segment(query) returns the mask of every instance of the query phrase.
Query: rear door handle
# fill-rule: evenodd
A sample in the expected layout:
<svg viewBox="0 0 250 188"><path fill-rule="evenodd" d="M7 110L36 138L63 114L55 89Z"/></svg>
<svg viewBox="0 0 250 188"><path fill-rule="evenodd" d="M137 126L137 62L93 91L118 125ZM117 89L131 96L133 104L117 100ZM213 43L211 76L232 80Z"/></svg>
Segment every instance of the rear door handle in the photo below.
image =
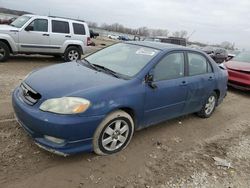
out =
<svg viewBox="0 0 250 188"><path fill-rule="evenodd" d="M45 34L47 33L43 34L43 36L49 36L49 34Z"/></svg>
<svg viewBox="0 0 250 188"><path fill-rule="evenodd" d="M180 85L181 86L187 86L187 82L186 81L182 81Z"/></svg>
<svg viewBox="0 0 250 188"><path fill-rule="evenodd" d="M212 81L214 79L213 76L211 76L207 79L210 81Z"/></svg>
<svg viewBox="0 0 250 188"><path fill-rule="evenodd" d="M69 35L67 35L64 37L71 38L71 36Z"/></svg>

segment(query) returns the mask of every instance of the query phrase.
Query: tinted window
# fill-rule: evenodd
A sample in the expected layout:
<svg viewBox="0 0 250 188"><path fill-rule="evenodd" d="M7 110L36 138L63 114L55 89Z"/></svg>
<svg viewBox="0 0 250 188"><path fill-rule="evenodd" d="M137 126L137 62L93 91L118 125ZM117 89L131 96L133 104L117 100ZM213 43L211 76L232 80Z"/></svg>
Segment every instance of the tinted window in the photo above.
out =
<svg viewBox="0 0 250 188"><path fill-rule="evenodd" d="M182 53L173 53L169 55L168 55L161 60L155 67L154 72L154 79L155 81L172 79L179 78L184 76L184 54Z"/></svg>
<svg viewBox="0 0 250 188"><path fill-rule="evenodd" d="M48 30L48 20L44 19L37 19L33 20L30 24L29 23L30 31L47 32Z"/></svg>
<svg viewBox="0 0 250 188"><path fill-rule="evenodd" d="M57 33L69 33L69 23L64 21L60 21L52 20L52 32Z"/></svg>
<svg viewBox="0 0 250 188"><path fill-rule="evenodd" d="M189 75L191 76L203 74L206 74L208 72L212 72L212 69L210 64L208 64L207 59L203 56L198 54L192 53L188 53L188 59Z"/></svg>
<svg viewBox="0 0 250 188"><path fill-rule="evenodd" d="M85 28L83 24L73 23L74 33L75 34L81 35L85 35Z"/></svg>

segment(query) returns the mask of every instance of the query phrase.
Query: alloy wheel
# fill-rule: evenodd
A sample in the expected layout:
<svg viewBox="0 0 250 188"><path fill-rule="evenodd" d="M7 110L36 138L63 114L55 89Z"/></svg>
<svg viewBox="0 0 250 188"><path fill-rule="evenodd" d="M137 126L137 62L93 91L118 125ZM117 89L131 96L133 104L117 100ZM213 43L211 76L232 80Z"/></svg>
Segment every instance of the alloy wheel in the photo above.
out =
<svg viewBox="0 0 250 188"><path fill-rule="evenodd" d="M205 106L205 113L208 115L210 115L213 111L215 107L216 101L216 100L215 96L210 96L208 99L208 100Z"/></svg>
<svg viewBox="0 0 250 188"><path fill-rule="evenodd" d="M122 147L126 142L128 138L129 134L129 126L126 121L120 120L115 120L107 126L103 133L101 142L104 149L108 151L113 151L118 149Z"/></svg>
<svg viewBox="0 0 250 188"><path fill-rule="evenodd" d="M73 50L69 51L68 55L68 59L71 61L75 61L78 60L79 56L79 54L76 50Z"/></svg>
<svg viewBox="0 0 250 188"><path fill-rule="evenodd" d="M6 52L5 51L4 49L0 47L0 59L4 57Z"/></svg>

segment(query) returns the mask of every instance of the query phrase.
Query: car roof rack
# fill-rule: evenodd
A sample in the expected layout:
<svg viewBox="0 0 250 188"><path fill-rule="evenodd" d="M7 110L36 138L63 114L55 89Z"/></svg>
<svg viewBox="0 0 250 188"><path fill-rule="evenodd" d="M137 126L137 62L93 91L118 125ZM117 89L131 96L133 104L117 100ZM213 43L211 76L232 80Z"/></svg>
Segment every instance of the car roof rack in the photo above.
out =
<svg viewBox="0 0 250 188"><path fill-rule="evenodd" d="M86 22L84 20L76 19L64 17L54 16L49 16L47 17L56 18L66 19L70 20L82 22Z"/></svg>

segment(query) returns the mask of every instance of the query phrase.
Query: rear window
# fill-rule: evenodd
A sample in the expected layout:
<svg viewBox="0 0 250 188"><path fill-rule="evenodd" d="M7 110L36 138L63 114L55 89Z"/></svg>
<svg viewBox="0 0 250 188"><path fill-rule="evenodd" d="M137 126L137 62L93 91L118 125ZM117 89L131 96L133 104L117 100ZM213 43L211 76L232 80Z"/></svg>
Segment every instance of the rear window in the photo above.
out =
<svg viewBox="0 0 250 188"><path fill-rule="evenodd" d="M69 33L69 23L64 21L60 21L52 20L52 32L57 33Z"/></svg>
<svg viewBox="0 0 250 188"><path fill-rule="evenodd" d="M83 24L73 23L74 34L81 35L85 35L86 34L84 25Z"/></svg>

